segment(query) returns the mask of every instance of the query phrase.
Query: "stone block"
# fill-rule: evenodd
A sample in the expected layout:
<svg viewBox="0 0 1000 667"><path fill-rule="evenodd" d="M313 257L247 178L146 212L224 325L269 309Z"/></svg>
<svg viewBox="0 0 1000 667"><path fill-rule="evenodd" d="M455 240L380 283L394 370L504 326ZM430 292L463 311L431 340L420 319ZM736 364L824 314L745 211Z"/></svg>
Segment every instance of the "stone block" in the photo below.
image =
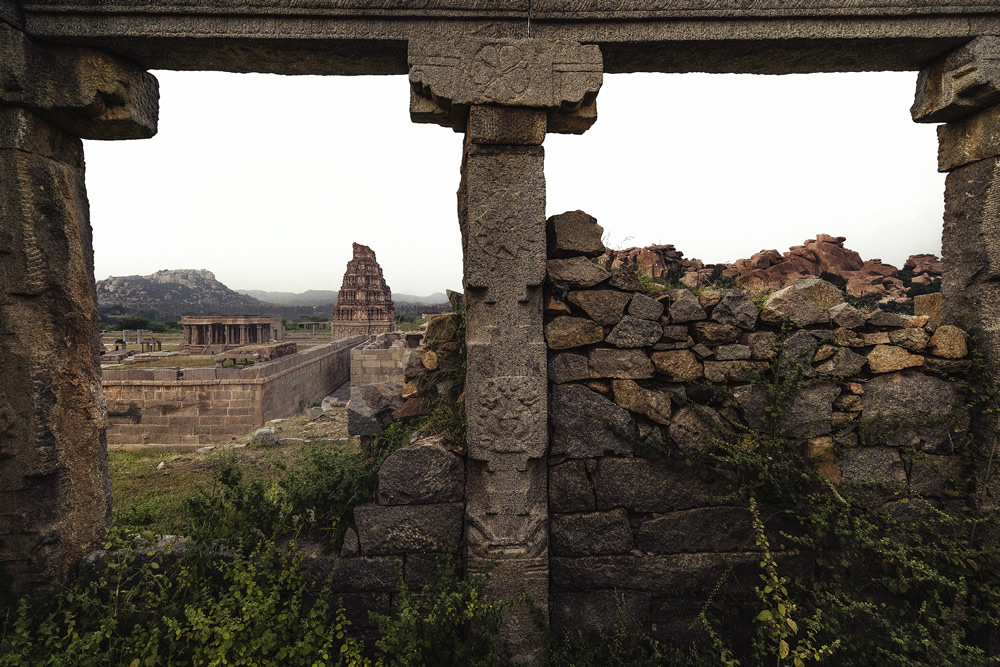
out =
<svg viewBox="0 0 1000 667"><path fill-rule="evenodd" d="M657 322L639 318L626 314L608 335L606 341L617 348L638 348L651 346L662 338L662 326Z"/></svg>
<svg viewBox="0 0 1000 667"><path fill-rule="evenodd" d="M904 467L898 451L894 448L888 447L855 447L847 450L840 463L843 480L847 483L884 486L891 489L901 489L906 483L906 476Z"/></svg>
<svg viewBox="0 0 1000 667"><path fill-rule="evenodd" d="M732 325L715 322L698 322L693 325L693 332L694 338L698 343L713 346L736 343L740 335L740 330L736 327Z"/></svg>
<svg viewBox="0 0 1000 667"><path fill-rule="evenodd" d="M659 459L653 460L638 458L600 458L595 476L595 491L598 510L621 508L637 512L666 512L720 504L721 498L732 490L732 483L723 476L705 476L700 472L668 460Z"/></svg>
<svg viewBox="0 0 1000 667"><path fill-rule="evenodd" d="M718 361L733 361L748 360L752 358L752 350L748 345L732 344L728 345L722 345L716 348L714 352L714 358Z"/></svg>
<svg viewBox="0 0 1000 667"><path fill-rule="evenodd" d="M677 411L670 423L669 430L670 437L684 454L696 453L705 454L718 447L720 441L729 441L733 439L733 435L717 412L708 406L688 405Z"/></svg>
<svg viewBox="0 0 1000 667"><path fill-rule="evenodd" d="M704 376L708 381L716 383L739 382L747 382L752 380L755 373L765 372L769 367L767 362L749 361L704 361Z"/></svg>
<svg viewBox="0 0 1000 667"><path fill-rule="evenodd" d="M698 508L658 515L641 523L636 538L636 546L641 551L666 554L679 553L750 551L756 549L751 515L745 508L731 507L714 507L710 508Z"/></svg>
<svg viewBox="0 0 1000 667"><path fill-rule="evenodd" d="M778 323L788 320L797 327L803 327L815 324L825 324L829 322L829 310L845 301L842 291L830 283L817 278L800 279L773 293L763 305L760 316L765 322Z"/></svg>
<svg viewBox="0 0 1000 667"><path fill-rule="evenodd" d="M461 541L464 511L462 503L440 503L442 504L385 506L373 505L364 505L354 508L354 519L359 541L361 554L367 556L389 555L416 552L439 552L459 548Z"/></svg>
<svg viewBox="0 0 1000 667"><path fill-rule="evenodd" d="M602 242L603 228L598 224L596 219L582 211L577 210L549 217L546 222L546 233L548 253L549 258L566 258L581 255L589 257L595 257L603 254L606 250Z"/></svg>
<svg viewBox="0 0 1000 667"><path fill-rule="evenodd" d="M512 145L541 145L545 137L547 125L546 111L539 109L502 107L488 104L477 104L470 107L467 135L470 141L477 144Z"/></svg>
<svg viewBox="0 0 1000 667"><path fill-rule="evenodd" d="M843 327L849 329L854 329L862 326L868 321L868 316L863 312L845 302L837 305L829 309L829 313L830 321L837 327Z"/></svg>
<svg viewBox="0 0 1000 667"><path fill-rule="evenodd" d="M942 296L940 292L937 293L918 295L913 298L915 316L927 316L935 325L940 326L942 322Z"/></svg>
<svg viewBox="0 0 1000 667"><path fill-rule="evenodd" d="M914 457L910 465L909 480L912 491L917 495L940 497L951 495L959 495L963 488L963 483L968 482L963 476L964 467L960 456L939 456L922 454Z"/></svg>
<svg viewBox="0 0 1000 667"><path fill-rule="evenodd" d="M598 348L590 350L589 361L590 374L592 378L645 379L651 378L654 373L654 367L648 356L641 349L613 349Z"/></svg>
<svg viewBox="0 0 1000 667"><path fill-rule="evenodd" d="M647 390L631 380L625 379L623 380L613 380L612 385L615 403L627 410L647 416L650 420L663 424L669 424L671 415L671 396L664 392Z"/></svg>
<svg viewBox="0 0 1000 667"><path fill-rule="evenodd" d="M558 384L580 380L585 380L590 378L588 358L584 355L567 352L555 355L548 363L548 377L550 382Z"/></svg>
<svg viewBox="0 0 1000 667"><path fill-rule="evenodd" d="M612 326L618 323L623 316L626 306L629 302L631 296L627 293L615 290L604 289L602 290L583 290L570 292L568 296L569 301L580 308L593 320L599 324L606 326Z"/></svg>
<svg viewBox="0 0 1000 667"><path fill-rule="evenodd" d="M657 372L662 374L672 381L677 382L690 382L703 377L704 371L702 364L698 360L694 352L689 349L668 351L659 351L651 353L651 360Z"/></svg>
<svg viewBox="0 0 1000 667"><path fill-rule="evenodd" d="M810 438L831 434L832 427L833 403L841 391L833 383L822 383L803 388L782 413L775 427L778 433L790 438ZM744 417L745 422L751 429L759 431L768 429L771 425L764 419L768 405L767 393L761 385L743 385L734 389L733 394Z"/></svg>
<svg viewBox="0 0 1000 667"><path fill-rule="evenodd" d="M575 636L578 632L591 639L597 639L601 633L611 631L620 623L624 622L627 627L638 626L646 621L651 611L652 594L642 591L598 589L582 591L567 591L557 590L552 593L551 626L557 636L568 634Z"/></svg>
<svg viewBox="0 0 1000 667"><path fill-rule="evenodd" d="M576 558L556 557L551 558L551 577L553 586L560 590L623 589L681 596L688 594L706 594L711 591L724 574L733 568L744 574L758 568L759 554L734 552L727 554L705 553L695 554L617 555L593 556Z"/></svg>
<svg viewBox="0 0 1000 667"><path fill-rule="evenodd" d="M582 460L571 460L549 467L549 512L581 512L592 511L596 508L595 501L594 488L588 474L586 462Z"/></svg>
<svg viewBox="0 0 1000 667"><path fill-rule="evenodd" d="M377 502L382 505L401 505L461 501L464 496L464 461L442 445L442 438L428 438L402 448L390 455L379 469L378 478Z"/></svg>
<svg viewBox="0 0 1000 667"><path fill-rule="evenodd" d="M938 171L947 172L976 161L1000 156L1000 105L996 105L956 121L939 126L938 131L939 148L938 155Z"/></svg>
<svg viewBox="0 0 1000 667"><path fill-rule="evenodd" d="M353 435L364 435L368 436L377 434L392 421L392 412L403 404L402 385L396 382L383 382L363 385L352 385L351 390L351 396L347 407L348 425L348 431Z"/></svg>
<svg viewBox="0 0 1000 667"><path fill-rule="evenodd" d="M968 415L956 388L947 381L912 371L903 371L875 377L867 383L862 398L862 437L867 444L884 444L894 447L913 447L927 452L946 451L964 444Z"/></svg>
<svg viewBox="0 0 1000 667"><path fill-rule="evenodd" d="M585 257L581 256L563 259L551 259L547 261L547 274L550 281L556 284L566 286L572 289L580 289L592 287L610 278L610 273L600 267Z"/></svg>
<svg viewBox="0 0 1000 667"><path fill-rule="evenodd" d="M305 553L301 566L304 576L317 581L324 581L332 574L330 584L332 593L361 593L396 592L403 573L403 562L401 557L376 557L332 558L319 552L313 553Z"/></svg>
<svg viewBox="0 0 1000 667"><path fill-rule="evenodd" d="M664 310L664 303L643 294L635 293L629 304L628 311L629 315L643 319L654 321L658 321L663 314Z"/></svg>
<svg viewBox="0 0 1000 667"><path fill-rule="evenodd" d="M549 348L554 350L569 349L600 342L604 339L604 333L602 327L594 321L585 318L566 316L560 316L545 325L545 337Z"/></svg>
<svg viewBox="0 0 1000 667"><path fill-rule="evenodd" d="M889 336L891 344L901 347L911 352L922 352L926 347L931 336L922 328L908 328L889 331Z"/></svg>
<svg viewBox="0 0 1000 667"><path fill-rule="evenodd" d="M707 314L696 296L688 290L674 290L671 295L670 300L669 313L670 321L675 324L701 321L707 319Z"/></svg>
<svg viewBox="0 0 1000 667"><path fill-rule="evenodd" d="M550 418L552 429L550 456L564 455L573 458L599 457L606 454L629 455L632 449L630 442L635 427L633 419L628 412L595 392L581 385L570 384L553 386L552 393Z"/></svg>
<svg viewBox="0 0 1000 667"><path fill-rule="evenodd" d="M966 333L959 328L952 325L943 325L938 328L930 339L930 353L936 356L948 359L959 359L963 358L968 354L968 350L966 342Z"/></svg>
<svg viewBox="0 0 1000 667"><path fill-rule="evenodd" d="M904 349L895 345L881 344L875 347L867 356L868 363L873 373L885 373L897 371L908 368L922 366L924 362L923 356L911 354Z"/></svg>
<svg viewBox="0 0 1000 667"><path fill-rule="evenodd" d="M922 69L918 75L916 98L911 110L911 116L915 122L939 123L953 121L1000 102L1000 37L985 36L974 39Z"/></svg>
<svg viewBox="0 0 1000 667"><path fill-rule="evenodd" d="M626 553L634 547L633 538L626 510L620 509L607 512L594 512L571 514L550 514L550 543L551 553L556 556L582 556Z"/></svg>
<svg viewBox="0 0 1000 667"><path fill-rule="evenodd" d="M760 310L743 290L734 290L724 292L717 304L713 308L711 318L714 321L722 324L733 325L750 332L754 329Z"/></svg>

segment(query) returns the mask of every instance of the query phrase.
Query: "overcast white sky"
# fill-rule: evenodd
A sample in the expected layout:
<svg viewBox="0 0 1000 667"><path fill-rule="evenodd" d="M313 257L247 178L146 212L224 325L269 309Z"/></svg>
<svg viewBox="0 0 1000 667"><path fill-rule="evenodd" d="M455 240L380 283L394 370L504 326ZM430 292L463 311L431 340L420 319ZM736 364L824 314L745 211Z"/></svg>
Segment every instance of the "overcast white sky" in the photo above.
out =
<svg viewBox="0 0 1000 667"><path fill-rule="evenodd" d="M393 292L422 295L448 288L461 289L461 249L455 195L459 179L461 136L443 128L410 123L406 77L295 77L157 71L161 86L160 131L151 141L85 142L97 278L148 273L167 268L206 268L231 288L282 291L338 289L354 241L373 247ZM686 255L709 262L732 261L765 248L785 249L819 233L840 235L866 259L876 257L900 267L909 254L940 251L944 177L936 172L936 127L909 121L916 73L773 75L608 75L598 99L599 121L583 136L549 135L545 141L549 215L579 208L597 217L612 248L670 242Z"/></svg>

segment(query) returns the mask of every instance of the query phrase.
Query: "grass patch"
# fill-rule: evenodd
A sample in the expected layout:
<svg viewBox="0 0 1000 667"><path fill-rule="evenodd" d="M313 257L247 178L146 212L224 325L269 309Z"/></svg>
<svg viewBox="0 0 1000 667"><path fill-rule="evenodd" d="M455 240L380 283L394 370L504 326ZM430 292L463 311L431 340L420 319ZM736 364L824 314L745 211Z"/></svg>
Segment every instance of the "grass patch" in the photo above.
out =
<svg viewBox="0 0 1000 667"><path fill-rule="evenodd" d="M208 367L216 367L216 362L212 356L200 355L184 355L150 359L145 361L139 361L127 364L118 364L104 367L110 370L136 368L170 368L174 367L183 368Z"/></svg>

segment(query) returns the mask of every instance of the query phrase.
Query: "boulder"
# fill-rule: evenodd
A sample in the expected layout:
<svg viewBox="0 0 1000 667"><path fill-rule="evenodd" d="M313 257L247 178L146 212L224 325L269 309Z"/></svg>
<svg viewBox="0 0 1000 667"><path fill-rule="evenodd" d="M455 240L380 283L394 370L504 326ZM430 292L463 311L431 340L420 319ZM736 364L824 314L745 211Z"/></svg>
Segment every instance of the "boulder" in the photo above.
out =
<svg viewBox="0 0 1000 667"><path fill-rule="evenodd" d="M610 273L601 268L585 257L580 256L564 259L551 259L547 261L547 274L550 281L554 283L576 289L589 288L606 280L610 277Z"/></svg>
<svg viewBox="0 0 1000 667"><path fill-rule="evenodd" d="M940 292L935 293L915 296L913 300L914 306L914 314L917 316L927 316L935 325L940 325L942 318L942 296Z"/></svg>
<svg viewBox="0 0 1000 667"><path fill-rule="evenodd" d="M557 350L566 349L583 346L603 341L604 335L602 327L594 321L585 318L566 316L560 316L545 325L545 337L549 348Z"/></svg>
<svg viewBox="0 0 1000 667"><path fill-rule="evenodd" d="M651 346L662 338L662 326L657 322L639 318L626 314L608 335L606 340L610 344L620 348L637 348Z"/></svg>
<svg viewBox="0 0 1000 667"><path fill-rule="evenodd" d="M602 242L603 228L598 224L596 219L580 210L576 210L553 216L546 221L546 231L548 256L552 258L567 258L581 255L589 257L599 256L607 251Z"/></svg>
<svg viewBox="0 0 1000 667"><path fill-rule="evenodd" d="M764 304L761 313L761 319L773 323L779 323L788 320L798 327L803 327L815 324L826 324L829 320L828 310L845 301L842 292L832 284L818 278L807 278L798 280L772 294Z"/></svg>
<svg viewBox="0 0 1000 667"><path fill-rule="evenodd" d="M403 388L401 384L394 382L383 382L363 385L352 385L350 397L347 408L348 424L348 432L353 435L371 436L379 433L393 420L392 412L403 405L402 392Z"/></svg>
<svg viewBox="0 0 1000 667"><path fill-rule="evenodd" d="M432 316L428 319L425 331L424 338L425 342L448 342L456 339L458 328L457 320L458 316L453 313Z"/></svg>
<svg viewBox="0 0 1000 667"><path fill-rule="evenodd" d="M593 320L601 325L610 326L617 324L624 314L625 308L631 298L629 294L615 290L582 290L570 292L567 298L570 302L579 307Z"/></svg>
<svg viewBox="0 0 1000 667"><path fill-rule="evenodd" d="M869 316L868 323L873 326L888 328L901 328L908 326L908 317L902 315L881 310L877 310Z"/></svg>
<svg viewBox="0 0 1000 667"><path fill-rule="evenodd" d="M395 452L385 460L378 473L377 502L381 505L399 505L461 501L464 496L464 461L444 446L441 437L420 440Z"/></svg>
<svg viewBox="0 0 1000 667"><path fill-rule="evenodd" d="M745 382L753 380L755 374L767 371L769 367L768 362L754 361L704 361L704 373L707 380L714 383Z"/></svg>
<svg viewBox="0 0 1000 667"><path fill-rule="evenodd" d="M906 476L904 466L897 450L890 447L852 447L847 450L840 463L843 482L859 484L875 485L900 488L906 484Z"/></svg>
<svg viewBox="0 0 1000 667"><path fill-rule="evenodd" d="M550 456L564 455L570 458L600 457L607 454L630 455L632 451L631 440L634 430L634 421L629 412L593 391L581 385L569 384L553 386L549 419L552 427Z"/></svg>

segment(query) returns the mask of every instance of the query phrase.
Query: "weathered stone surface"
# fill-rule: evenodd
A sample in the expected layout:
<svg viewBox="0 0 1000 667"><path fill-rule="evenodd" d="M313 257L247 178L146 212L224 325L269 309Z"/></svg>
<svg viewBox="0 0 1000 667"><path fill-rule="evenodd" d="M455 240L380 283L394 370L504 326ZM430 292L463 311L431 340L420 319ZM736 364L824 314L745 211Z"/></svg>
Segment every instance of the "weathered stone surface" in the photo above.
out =
<svg viewBox="0 0 1000 667"><path fill-rule="evenodd" d="M818 346L816 338L807 331L798 330L783 341L779 355L778 370L782 376L797 377L811 377L816 374L811 365Z"/></svg>
<svg viewBox="0 0 1000 667"><path fill-rule="evenodd" d="M904 466L897 450L890 447L854 447L847 450L840 463L843 480L849 483L884 485L890 487L901 487L906 484L906 476Z"/></svg>
<svg viewBox="0 0 1000 667"><path fill-rule="evenodd" d="M960 359L965 357L968 353L965 332L953 325L943 325L936 330L930 340L930 353L936 356L948 359Z"/></svg>
<svg viewBox="0 0 1000 667"><path fill-rule="evenodd" d="M598 223L596 219L580 210L576 210L549 217L546 222L546 233L549 258L566 258L581 255L589 257L597 257L606 251L602 241L603 229Z"/></svg>
<svg viewBox="0 0 1000 667"><path fill-rule="evenodd" d="M778 433L791 438L811 438L830 434L832 430L832 417L833 403L840 391L838 387L830 383L823 383L804 388L782 412L775 428ZM766 390L761 385L744 385L734 389L733 394L737 401L748 426L755 430L767 430L771 425L765 421L768 400Z"/></svg>
<svg viewBox="0 0 1000 667"><path fill-rule="evenodd" d="M634 547L633 538L627 513L623 508L606 512L594 512L575 514L553 514L550 518L550 528L551 550L553 556L568 556L572 557L626 553Z"/></svg>
<svg viewBox="0 0 1000 667"><path fill-rule="evenodd" d="M913 298L915 316L927 316L935 325L940 326L942 322L942 294L938 291L937 293L918 295Z"/></svg>
<svg viewBox="0 0 1000 667"><path fill-rule="evenodd" d="M952 121L978 110L1000 102L1000 38L990 36L977 38L939 59L920 71L918 76L916 99L910 111L914 122L938 123Z"/></svg>
<svg viewBox="0 0 1000 667"><path fill-rule="evenodd" d="M648 390L641 387L632 380L625 379L612 381L615 403L626 409L646 416L653 421L663 424L670 424L671 410L671 398L667 393Z"/></svg>
<svg viewBox="0 0 1000 667"><path fill-rule="evenodd" d="M545 337L549 348L557 350L578 347L603 341L604 335L602 327L591 320L585 318L566 316L560 316L545 325Z"/></svg>
<svg viewBox="0 0 1000 667"><path fill-rule="evenodd" d="M817 473L825 479L837 485L843 481L842 473L837 458L833 438L829 436L820 436L809 440L806 444L805 454L810 459L814 461Z"/></svg>
<svg viewBox="0 0 1000 667"><path fill-rule="evenodd" d="M360 555L360 549L356 530L352 527L349 527L345 533L341 551L341 557L355 557Z"/></svg>
<svg viewBox="0 0 1000 667"><path fill-rule="evenodd" d="M958 120L938 127L939 148L938 153L938 171L946 172L977 161L1000 156L1000 103Z"/></svg>
<svg viewBox="0 0 1000 667"><path fill-rule="evenodd" d="M598 510L622 508L638 512L665 512L719 504L718 499L732 490L731 483L725 477L703 478L698 471L682 466L676 467L668 460L651 460L639 458L601 458L598 463L595 479L595 490Z"/></svg>
<svg viewBox="0 0 1000 667"><path fill-rule="evenodd" d="M333 591L339 593L361 593L370 594L374 592L397 592L400 579L403 573L402 559L398 557L364 557L335 559L323 558L322 554L310 555L303 559L302 569L316 581L325 581L327 575L331 575L330 584Z"/></svg>
<svg viewBox="0 0 1000 667"><path fill-rule="evenodd" d="M663 314L665 307L663 303L643 294L635 293L630 302L628 308L628 314L646 320L657 321Z"/></svg>
<svg viewBox="0 0 1000 667"><path fill-rule="evenodd" d="M815 324L823 324L829 321L829 310L844 301L843 293L832 284L817 278L804 278L796 281L772 294L764 304L761 311L761 319L768 322L777 323L788 320L798 327L803 327Z"/></svg>
<svg viewBox="0 0 1000 667"><path fill-rule="evenodd" d="M733 290L724 294L712 311L711 319L719 323L737 326L745 330L752 331L758 318L759 310L743 290Z"/></svg>
<svg viewBox="0 0 1000 667"><path fill-rule="evenodd" d="M662 373L674 382L689 382L702 378L704 373L702 364L692 350L682 350L653 352L651 358L657 372Z"/></svg>
<svg viewBox="0 0 1000 667"><path fill-rule="evenodd" d="M654 372L653 364L645 353L638 349L591 349L589 356L590 373L592 378L647 379L652 377Z"/></svg>
<svg viewBox="0 0 1000 667"><path fill-rule="evenodd" d="M963 467L961 456L938 456L926 454L922 454L913 458L910 467L910 485L913 492L923 496L945 496L951 494L957 495L962 488L962 479Z"/></svg>
<svg viewBox="0 0 1000 667"><path fill-rule="evenodd" d="M890 342L911 352L922 352L927 346L930 336L923 328L906 328L904 329L894 330L889 332Z"/></svg>
<svg viewBox="0 0 1000 667"><path fill-rule="evenodd" d="M692 509L655 516L651 519L643 522L636 537L636 545L639 550L656 553L682 553L748 551L756 549L751 515L745 508L729 507L713 507Z"/></svg>
<svg viewBox="0 0 1000 667"><path fill-rule="evenodd" d="M876 377L867 382L863 396L862 427L861 435L866 444L884 444L894 447L913 447L928 452L949 450L964 443L964 430L968 418L956 389L948 381L911 371L903 371Z"/></svg>
<svg viewBox="0 0 1000 667"><path fill-rule="evenodd" d="M390 555L413 552L439 552L458 548L461 540L464 511L462 503L443 503L427 505L399 505L393 506L363 505L355 508L354 517L362 556Z"/></svg>
<svg viewBox="0 0 1000 667"><path fill-rule="evenodd" d="M424 334L424 340L428 342L448 342L456 339L458 326L457 317L454 313L433 315L428 321ZM361 273L362 269L358 267L354 267L353 275L369 277L367 273ZM384 295L381 289L375 289L373 294L376 298ZM345 273L345 281L352 272L349 264L348 273ZM378 277L381 278L381 272L379 268ZM366 270L371 272L371 267ZM357 251L354 258L357 259ZM382 279L382 285L386 285Z"/></svg>
<svg viewBox="0 0 1000 667"><path fill-rule="evenodd" d="M645 289L644 285L639 279L634 269L627 267L622 266L611 269L611 277L607 283L609 287L626 292L632 293L641 291Z"/></svg>
<svg viewBox="0 0 1000 667"><path fill-rule="evenodd" d="M851 377L859 374L864 366L868 361L867 357L854 352L847 348L837 348L832 357L815 368L819 374L826 375L830 375L838 377Z"/></svg>
<svg viewBox="0 0 1000 667"><path fill-rule="evenodd" d="M881 310L877 310L868 317L868 324L879 327L906 327L908 324L908 317L902 315Z"/></svg>
<svg viewBox="0 0 1000 667"><path fill-rule="evenodd" d="M777 353L777 337L774 333L768 332L755 332L742 335L740 340L742 344L747 345L751 350L751 357L756 360L769 360L775 357Z"/></svg>
<svg viewBox="0 0 1000 667"><path fill-rule="evenodd" d="M425 39L410 40L408 58L411 89L411 119L415 122L431 122L464 129L454 116L453 109L469 105L486 104L544 109L549 111L549 131L577 133L585 131L596 119L594 101L602 82L603 65L600 49L595 45L583 45L571 42L533 39L496 39L436 35Z"/></svg>
<svg viewBox="0 0 1000 667"><path fill-rule="evenodd" d="M155 77L129 62L92 49L72 47L35 42L19 31L0 23L0 103L28 108L69 133L82 138L111 140L150 138L157 132L158 84Z"/></svg>
<svg viewBox="0 0 1000 667"><path fill-rule="evenodd" d="M265 447L278 445L279 443L275 428L262 428L256 430L251 437L251 442L252 444Z"/></svg>
<svg viewBox="0 0 1000 667"><path fill-rule="evenodd" d="M731 435L724 422L717 412L712 407L692 405L681 408L672 418L669 429L670 437L681 450L686 453L695 452L703 454L716 448L719 440L726 441Z"/></svg>
<svg viewBox="0 0 1000 667"><path fill-rule="evenodd" d="M550 512L583 512L595 510L596 505L593 485L589 477L585 460L570 460L563 463L549 467L549 488L548 492L549 508Z"/></svg>
<svg viewBox="0 0 1000 667"><path fill-rule="evenodd" d="M867 333L861 334L864 346L887 345L891 343L888 332L882 331L877 332Z"/></svg>
<svg viewBox="0 0 1000 667"><path fill-rule="evenodd" d="M607 280L611 274L601 268L585 257L580 256L564 259L549 259L547 264L548 279L554 283L576 289L588 288Z"/></svg>
<svg viewBox="0 0 1000 667"><path fill-rule="evenodd" d="M547 129L547 118L544 110L536 109L503 107L486 104L477 104L470 108L466 134L470 141L477 144L494 145L542 145Z"/></svg>
<svg viewBox="0 0 1000 667"><path fill-rule="evenodd" d="M64 583L75 570L82 553L103 538L111 519L111 497L106 448L106 412L97 353L97 313L93 271L92 237L84 181L81 142L24 110L0 106L0 356L4 360L0 378L0 508L0 562L14 594L41 595ZM0 81L11 64L0 47ZM72 77L67 71L50 75Z"/></svg>
<svg viewBox="0 0 1000 667"><path fill-rule="evenodd" d="M632 452L629 440L634 429L634 421L628 412L602 396L581 385L559 385L552 388L551 415L552 433L550 454L554 456L565 455L571 458L582 458L603 456L607 454L628 455Z"/></svg>
<svg viewBox="0 0 1000 667"><path fill-rule="evenodd" d="M739 339L740 331L737 327L731 325L714 322L698 322L693 325L694 337L697 342L712 346L735 343Z"/></svg>
<svg viewBox="0 0 1000 667"><path fill-rule="evenodd" d="M873 373L886 373L923 365L924 360L922 356L911 354L902 348L892 345L885 345L879 344L867 356L869 365Z"/></svg>
<svg viewBox="0 0 1000 667"><path fill-rule="evenodd" d="M766 371L769 367L767 362L755 361L704 361L704 373L707 380L715 383L738 382L745 382L750 381L754 378L754 374Z"/></svg>
<svg viewBox="0 0 1000 667"><path fill-rule="evenodd" d="M684 323L701 321L707 319L707 314L695 295L687 290L675 290L672 294L669 309L670 322L675 323Z"/></svg>
<svg viewBox="0 0 1000 667"><path fill-rule="evenodd" d="M587 356L568 352L564 352L553 357L548 364L548 373L549 381L558 384L591 378Z"/></svg>
<svg viewBox="0 0 1000 667"><path fill-rule="evenodd" d="M688 327L685 325L675 325L663 324L663 340L673 342L685 342L689 340L694 341L688 335Z"/></svg>
<svg viewBox="0 0 1000 667"><path fill-rule="evenodd" d="M560 300L550 295L546 295L544 304L544 311L546 315L569 315L572 311L569 305L566 301Z"/></svg>
<svg viewBox="0 0 1000 667"><path fill-rule="evenodd" d="M598 590L562 591L554 592L552 597L551 624L552 630L559 636L581 632L585 637L592 638L600 637L600 633L612 630L620 620L623 612L627 623L637 623L649 616L652 597L651 593L626 590Z"/></svg>
<svg viewBox="0 0 1000 667"><path fill-rule="evenodd" d="M567 300L579 307L593 320L601 325L612 326L618 323L623 317L626 305L630 299L630 294L615 290L587 290L570 292Z"/></svg>
<svg viewBox="0 0 1000 667"><path fill-rule="evenodd" d="M355 385L351 387L351 397L347 407L348 425L348 431L353 435L364 435L368 436L377 434L392 421L392 412L403 404L402 393L403 388L401 384L394 382L383 382L363 385Z"/></svg>
<svg viewBox="0 0 1000 667"><path fill-rule="evenodd" d="M463 460L443 446L440 438L429 438L400 449L387 458L378 472L377 502L382 505L397 505L459 501L463 500L465 472Z"/></svg>
<svg viewBox="0 0 1000 667"><path fill-rule="evenodd" d="M722 345L715 349L714 354L714 358L718 361L731 361L748 360L752 358L752 351L750 347L746 345L734 344Z"/></svg>
<svg viewBox="0 0 1000 667"><path fill-rule="evenodd" d="M829 314L830 320L835 326L849 329L853 329L863 326L867 321L867 315L853 306L845 302L837 305L829 309Z"/></svg>
<svg viewBox="0 0 1000 667"><path fill-rule="evenodd" d="M608 343L620 348L636 348L650 346L659 341L662 335L662 326L657 322L626 315L621 320L608 335L606 339Z"/></svg>
<svg viewBox="0 0 1000 667"><path fill-rule="evenodd" d="M727 554L705 553L694 554L622 555L594 556L579 558L553 558L551 566L553 585L562 589L611 589L618 588L667 594L674 597L692 594L707 595L722 576L732 568L743 574L749 569L756 569L760 556L756 553L735 552Z"/></svg>

